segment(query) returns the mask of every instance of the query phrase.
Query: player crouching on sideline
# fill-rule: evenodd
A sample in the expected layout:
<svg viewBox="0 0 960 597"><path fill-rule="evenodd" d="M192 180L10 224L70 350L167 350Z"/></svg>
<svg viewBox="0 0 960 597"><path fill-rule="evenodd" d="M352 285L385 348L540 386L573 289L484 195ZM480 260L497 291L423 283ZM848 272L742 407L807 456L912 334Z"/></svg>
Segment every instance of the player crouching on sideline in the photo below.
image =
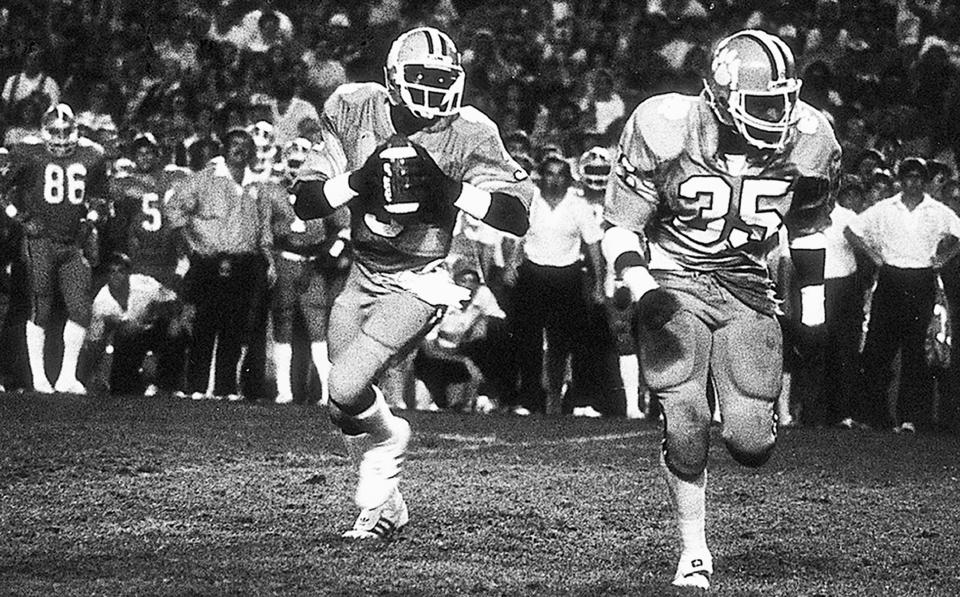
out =
<svg viewBox="0 0 960 597"><path fill-rule="evenodd" d="M731 455L740 463L754 468L768 461L776 441L775 402L781 389L782 341L773 289L763 256L777 243L777 230L784 224L790 236L791 253L801 287L803 325L820 325L824 318L824 238L821 232L829 221L830 190L838 170L840 147L825 115L797 99L800 87L790 49L781 39L759 30L744 30L718 43L704 91L698 96L666 94L647 99L630 115L620 139L618 160L608 186L605 215L611 226L604 238L605 254L637 302L641 366L651 390L661 401L664 417L661 463L676 513L682 549L673 585L707 589L714 569L705 534L706 474L712 416L708 388L712 386L722 419L722 436ZM648 243L648 251L641 244L641 233Z"/></svg>
<svg viewBox="0 0 960 597"><path fill-rule="evenodd" d="M494 123L477 109L461 105L465 76L455 44L445 33L425 26L400 35L391 46L385 68L386 87L375 83L343 84L326 101L322 117L322 145L311 153L293 189L296 213L303 220L326 217L345 205L350 211L354 260L346 283L331 309L328 336L331 362L329 412L334 423L343 431L350 452L361 457L355 501L362 511L346 538L386 538L409 521L407 509L397 485L410 434L409 423L393 415L374 380L388 365L412 349L440 317L446 306L468 299L469 291L455 284L440 263L448 254L459 209L498 229L521 236L528 227L527 211L534 191L526 172L508 155Z"/></svg>
<svg viewBox="0 0 960 597"><path fill-rule="evenodd" d="M117 395L155 394L159 391L168 394L180 389L184 367L184 356L194 312L192 306L185 306L174 291L148 275L132 272L132 262L126 254L114 253L106 260L107 282L93 300L92 317L80 361L81 376L89 386L103 363L110 371L101 377L108 379L110 393ZM140 374L147 352L153 352L157 361L156 374L149 387ZM112 343L112 364L102 361L106 349Z"/></svg>

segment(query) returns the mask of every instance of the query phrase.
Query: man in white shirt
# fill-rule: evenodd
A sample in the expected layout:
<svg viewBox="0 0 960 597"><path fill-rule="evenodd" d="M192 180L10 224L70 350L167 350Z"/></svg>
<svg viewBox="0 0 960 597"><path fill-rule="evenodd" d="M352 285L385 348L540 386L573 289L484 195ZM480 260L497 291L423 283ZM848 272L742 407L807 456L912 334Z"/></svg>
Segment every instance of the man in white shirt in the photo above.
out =
<svg viewBox="0 0 960 597"><path fill-rule="evenodd" d="M560 405L563 376L567 357L572 351L585 348L583 340L588 317L585 296L590 295L598 304L603 302L604 269L599 247L603 234L590 203L570 185L573 181L569 163L558 154L549 154L540 165L539 192L535 197L530 210L530 227L522 242L522 258L516 277L514 308L520 381L520 396L524 407L533 412L544 412L549 408L541 384L542 364L542 338L545 331L547 339L547 392L551 407ZM584 246L593 275L591 279L584 275L580 253Z"/></svg>
<svg viewBox="0 0 960 597"><path fill-rule="evenodd" d="M169 393L178 390L183 372L187 336L192 318L192 309L184 306L175 292L150 276L132 273L132 264L129 257L121 253L115 253L109 257L107 283L100 289L93 302L91 322L86 335L82 361L86 375L94 374L101 364L104 353L112 353L112 364L103 364L109 367L109 389L112 394L121 395L143 394L154 395L159 390ZM157 358L156 378L148 386L140 372L148 352L152 352Z"/></svg>
<svg viewBox="0 0 960 597"><path fill-rule="evenodd" d="M25 55L21 71L7 78L2 91L3 108L8 109L33 94L43 94L47 96L49 106L57 105L60 100L60 88L56 81L42 70L42 51L40 47L35 45Z"/></svg>
<svg viewBox="0 0 960 597"><path fill-rule="evenodd" d="M924 346L926 331L934 306L937 268L959 250L956 243L950 255L937 255L937 247L944 238L960 237L960 218L947 206L933 199L923 188L929 178L925 160L908 156L897 169L902 191L866 209L847 226L846 235L852 244L865 252L880 267L871 305L870 320L863 353L861 385L864 403L874 405L866 422L879 427L890 426L886 405L887 388L891 380L891 365L897 352L901 351L901 384L897 409L898 426L893 429L898 432L914 432L918 425L928 424L930 416L931 380L925 357Z"/></svg>

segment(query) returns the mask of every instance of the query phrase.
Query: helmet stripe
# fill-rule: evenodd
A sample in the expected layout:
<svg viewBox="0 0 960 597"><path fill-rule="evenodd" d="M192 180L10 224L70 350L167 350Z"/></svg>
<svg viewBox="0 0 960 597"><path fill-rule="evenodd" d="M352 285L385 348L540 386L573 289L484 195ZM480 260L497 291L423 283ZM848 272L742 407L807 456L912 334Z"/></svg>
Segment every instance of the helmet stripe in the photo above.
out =
<svg viewBox="0 0 960 597"><path fill-rule="evenodd" d="M762 31L749 32L754 39L760 44L774 68L777 75L777 80L785 79L787 76L787 66L785 56L783 50L773 41L774 37Z"/></svg>
<svg viewBox="0 0 960 597"><path fill-rule="evenodd" d="M429 54L431 55L435 53L435 47L433 38L432 31L428 29L423 29L423 32L426 38L428 55Z"/></svg>
<svg viewBox="0 0 960 597"><path fill-rule="evenodd" d="M440 42L441 52L444 56L448 55L448 49L446 41L446 37L438 32L436 32L438 38Z"/></svg>

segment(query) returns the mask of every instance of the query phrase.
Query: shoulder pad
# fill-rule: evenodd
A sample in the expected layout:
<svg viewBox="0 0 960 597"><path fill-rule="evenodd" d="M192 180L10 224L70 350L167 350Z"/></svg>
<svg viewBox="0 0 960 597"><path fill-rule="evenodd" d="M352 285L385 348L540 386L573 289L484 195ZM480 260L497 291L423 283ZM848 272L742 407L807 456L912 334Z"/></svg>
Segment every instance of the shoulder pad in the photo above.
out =
<svg viewBox="0 0 960 597"><path fill-rule="evenodd" d="M462 107L458 114L459 117L466 122L492 126L496 126L494 121L476 107L470 105Z"/></svg>
<svg viewBox="0 0 960 597"><path fill-rule="evenodd" d="M78 140L78 147L83 147L91 149L96 151L100 153L104 153L105 151L102 145L86 137L80 137Z"/></svg>
<svg viewBox="0 0 960 597"><path fill-rule="evenodd" d="M353 82L343 84L336 88L328 99L327 102L338 101L353 104L358 104L363 103L372 99L387 98L387 91L385 87L379 83L369 82Z"/></svg>
<svg viewBox="0 0 960 597"><path fill-rule="evenodd" d="M830 178L836 175L837 161L839 159L840 147L830 122L825 114L806 103L800 102L797 107L798 117L796 128L797 134L788 158L796 164L802 175Z"/></svg>
<svg viewBox="0 0 960 597"><path fill-rule="evenodd" d="M689 119L697 114L697 109L700 99L696 96L689 96L676 93L669 93L651 97L640 104L636 109L632 119L635 131L644 141L653 153L662 159L670 158L680 154L686 144L687 134L687 127Z"/></svg>

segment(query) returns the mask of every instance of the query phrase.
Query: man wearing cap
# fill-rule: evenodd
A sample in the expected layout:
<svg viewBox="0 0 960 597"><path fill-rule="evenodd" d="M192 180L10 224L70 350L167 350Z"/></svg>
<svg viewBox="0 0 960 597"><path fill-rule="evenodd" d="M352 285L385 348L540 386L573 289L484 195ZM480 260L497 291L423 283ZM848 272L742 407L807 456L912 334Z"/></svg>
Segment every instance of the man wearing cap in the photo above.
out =
<svg viewBox="0 0 960 597"><path fill-rule="evenodd" d="M848 224L846 234L852 244L866 253L880 268L871 304L870 321L863 353L861 386L869 424L886 428L890 423L886 406L887 389L891 380L891 365L897 352L901 351L901 384L898 403L896 432L915 432L918 426L929 422L931 382L924 351L926 330L934 307L937 268L958 250L955 244L950 255L937 254L937 247L945 237L960 238L960 218L944 204L936 201L924 191L928 178L928 170L924 159L909 156L901 162L897 173L901 188L900 192L869 207Z"/></svg>
<svg viewBox="0 0 960 597"><path fill-rule="evenodd" d="M196 307L196 317L186 375L186 393L197 400L207 397L208 374L216 342L216 367L212 397L239 400L238 369L241 362L244 344L249 344L251 333L266 333L262 330L249 330L247 324L258 289L264 289L269 280L276 279L272 252L271 203L286 198L286 193L278 184L261 180L250 168L255 156L254 140L244 129L232 129L225 134L223 160L215 160L204 169L188 177L174 192L165 206L165 214L171 227L180 231L182 241L179 271L184 274L183 299Z"/></svg>
<svg viewBox="0 0 960 597"><path fill-rule="evenodd" d="M164 212L165 203L173 194L176 187L184 182L190 171L171 164L163 164L159 143L152 133L146 132L137 135L132 143L131 151L136 170L128 176L114 177L110 184L111 206L111 216L104 225L104 243L106 252L122 252L130 257L134 272L148 275L171 287L175 286L175 272L178 260L177 239Z"/></svg>

